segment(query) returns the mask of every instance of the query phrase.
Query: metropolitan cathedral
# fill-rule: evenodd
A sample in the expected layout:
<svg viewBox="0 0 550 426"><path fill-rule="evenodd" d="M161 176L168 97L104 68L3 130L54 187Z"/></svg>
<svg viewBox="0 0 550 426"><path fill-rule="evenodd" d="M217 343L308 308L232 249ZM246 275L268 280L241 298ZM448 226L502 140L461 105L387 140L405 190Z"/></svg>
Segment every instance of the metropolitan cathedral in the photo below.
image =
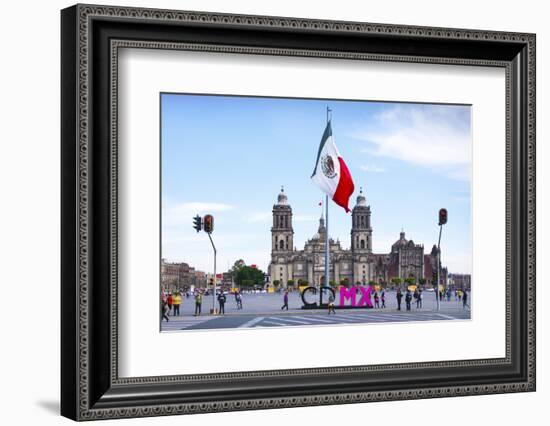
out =
<svg viewBox="0 0 550 426"><path fill-rule="evenodd" d="M426 283L432 283L432 275L437 263L437 248L435 244L429 254L424 254L424 246L405 239L405 233L401 232L398 240L393 244L389 253L379 254L372 253L372 241L371 210L361 189L351 213L350 249L343 249L339 241L329 237L330 258L330 281L366 284L370 281L387 283L393 278L407 278L426 279ZM273 216L271 262L268 269L271 283L278 282L281 287L286 287L291 279L296 285L307 284L315 286L324 285L326 232L324 217L320 217L318 231L306 242L303 250L297 250L293 243L292 210L283 187L272 210ZM442 268L443 280L446 276L446 269Z"/></svg>

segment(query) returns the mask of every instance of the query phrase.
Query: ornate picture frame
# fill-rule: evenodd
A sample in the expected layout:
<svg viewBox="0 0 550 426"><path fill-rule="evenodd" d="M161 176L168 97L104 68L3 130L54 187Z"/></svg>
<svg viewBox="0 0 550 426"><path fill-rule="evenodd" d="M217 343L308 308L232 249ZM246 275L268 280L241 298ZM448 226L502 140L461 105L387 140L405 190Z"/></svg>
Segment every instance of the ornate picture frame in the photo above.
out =
<svg viewBox="0 0 550 426"><path fill-rule="evenodd" d="M535 391L535 34L347 22L86 5L76 5L61 12L62 87L61 154L62 225L61 340L61 414L75 420L86 420L289 407L529 391ZM146 377L119 377L117 264L119 255L118 248L117 122L118 50L125 47L168 50L184 50L281 56L498 67L506 72L506 177L506 279L506 357L488 359L347 366Z"/></svg>

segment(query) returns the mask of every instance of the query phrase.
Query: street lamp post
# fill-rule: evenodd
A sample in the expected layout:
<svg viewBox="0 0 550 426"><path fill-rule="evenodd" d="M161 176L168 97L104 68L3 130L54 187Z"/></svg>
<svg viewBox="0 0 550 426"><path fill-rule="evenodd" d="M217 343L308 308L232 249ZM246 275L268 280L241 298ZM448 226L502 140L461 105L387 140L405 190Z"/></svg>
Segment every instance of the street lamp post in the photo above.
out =
<svg viewBox="0 0 550 426"><path fill-rule="evenodd" d="M440 228L439 235L437 250L437 272L436 291L437 311L441 310L440 309L440 292L439 288L440 278L440 245L442 230L442 224L440 224Z"/></svg>
<svg viewBox="0 0 550 426"><path fill-rule="evenodd" d="M213 301L212 314L216 313L215 312L215 306L216 286L216 263L217 251L210 233L206 233L209 237L214 253L214 268L213 289Z"/></svg>
<svg viewBox="0 0 550 426"><path fill-rule="evenodd" d="M440 311L440 290L439 290L441 270L441 261L440 246L442 230L442 226L447 223L448 215L447 209L441 208L439 211L439 223L438 223L440 227L438 243L437 250L437 275L436 290L437 310Z"/></svg>
<svg viewBox="0 0 550 426"><path fill-rule="evenodd" d="M215 314L215 308L216 286L216 263L217 251L212 238L211 235L214 229L214 218L211 214L207 214L202 218L197 214L193 219L193 228L198 232L204 230L207 234L210 240L214 253L214 268L213 291L213 301L212 314Z"/></svg>

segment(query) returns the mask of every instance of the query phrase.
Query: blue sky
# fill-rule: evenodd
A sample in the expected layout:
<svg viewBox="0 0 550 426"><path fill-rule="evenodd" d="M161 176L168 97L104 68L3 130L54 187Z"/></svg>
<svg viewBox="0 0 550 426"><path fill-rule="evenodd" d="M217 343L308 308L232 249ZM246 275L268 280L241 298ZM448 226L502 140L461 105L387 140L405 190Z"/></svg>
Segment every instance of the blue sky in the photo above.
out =
<svg viewBox="0 0 550 426"><path fill-rule="evenodd" d="M215 217L214 240L218 250L218 271L224 270L239 257L266 270L270 259L271 237L271 211L282 184L293 209L294 245L300 250L317 229L320 212L319 202L325 197L310 179L320 141L326 122L326 106L332 109L332 125L335 142L351 173L356 189L350 201L351 209L361 186L372 211L373 252L387 253L403 227L407 238L424 245L426 253L438 239L437 212L442 206L449 210L449 223L445 226L442 242L442 262L454 273L471 273L471 118L469 106L396 103L169 94L161 94L162 158L162 256L169 261L184 261L209 273L213 269L210 243L204 233L197 234L192 227L192 216L210 213ZM349 248L351 216L331 201L329 208L330 236L340 239L343 248Z"/></svg>

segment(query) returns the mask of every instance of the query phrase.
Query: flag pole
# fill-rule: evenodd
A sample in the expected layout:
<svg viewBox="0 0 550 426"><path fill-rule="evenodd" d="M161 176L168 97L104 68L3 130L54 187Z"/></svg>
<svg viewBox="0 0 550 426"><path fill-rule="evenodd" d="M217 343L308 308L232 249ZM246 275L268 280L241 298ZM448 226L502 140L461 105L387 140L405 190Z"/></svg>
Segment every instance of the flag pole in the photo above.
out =
<svg viewBox="0 0 550 426"><path fill-rule="evenodd" d="M328 195L326 195L325 204L326 212L325 217L326 215L326 231L325 254L325 287L330 287L329 274L329 217L329 204ZM327 126L330 121L330 113L331 111L327 105Z"/></svg>
<svg viewBox="0 0 550 426"><path fill-rule="evenodd" d="M329 221L328 214L328 195L326 195L326 201L325 199L326 205L326 237L325 258L325 286L329 288L329 240L328 225Z"/></svg>

